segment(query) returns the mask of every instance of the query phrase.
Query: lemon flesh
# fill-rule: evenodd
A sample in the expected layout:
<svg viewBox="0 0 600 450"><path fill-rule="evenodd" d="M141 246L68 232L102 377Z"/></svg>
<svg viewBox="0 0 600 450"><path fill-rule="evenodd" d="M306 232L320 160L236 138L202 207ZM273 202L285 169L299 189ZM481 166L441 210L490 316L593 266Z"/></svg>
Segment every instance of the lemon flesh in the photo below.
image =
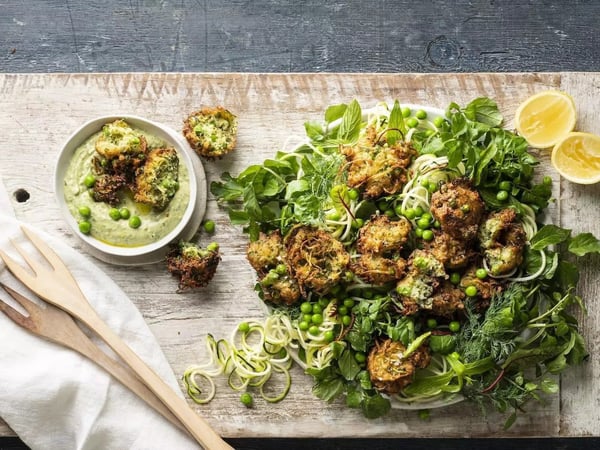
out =
<svg viewBox="0 0 600 450"><path fill-rule="evenodd" d="M565 178L570 181L581 184L590 184L600 182L600 136L589 133L577 132L571 132L554 146L551 157L551 162L555 169Z"/></svg>
<svg viewBox="0 0 600 450"><path fill-rule="evenodd" d="M567 94L560 91L544 91L530 97L521 104L515 113L515 126L519 134L525 138L531 146L539 148L548 148L553 146L575 128L576 114L574 100Z"/></svg>

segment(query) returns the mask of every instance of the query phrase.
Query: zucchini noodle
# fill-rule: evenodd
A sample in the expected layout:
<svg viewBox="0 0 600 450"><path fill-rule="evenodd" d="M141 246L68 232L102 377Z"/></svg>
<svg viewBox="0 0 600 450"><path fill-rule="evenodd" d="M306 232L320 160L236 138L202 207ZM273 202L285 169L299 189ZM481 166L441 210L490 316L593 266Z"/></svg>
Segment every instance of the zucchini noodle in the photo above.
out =
<svg viewBox="0 0 600 450"><path fill-rule="evenodd" d="M292 360L288 349L294 336L294 330L290 320L286 315L275 313L267 317L264 322L250 321L246 330L240 331L239 327L233 332L230 340L222 339L218 341L211 335L207 336L207 346L209 354L209 361L203 364L190 367L184 372L183 379L189 395L196 403L203 404L208 402L214 398L216 390L213 378L224 374L231 389L239 391L252 387L258 388L261 395L267 402L277 402L286 397L291 385L291 377L289 373L292 364ZM274 373L282 374L284 378L284 387L275 395L268 395L265 391L266 385ZM204 393L198 381L203 379L209 383L208 393Z"/></svg>

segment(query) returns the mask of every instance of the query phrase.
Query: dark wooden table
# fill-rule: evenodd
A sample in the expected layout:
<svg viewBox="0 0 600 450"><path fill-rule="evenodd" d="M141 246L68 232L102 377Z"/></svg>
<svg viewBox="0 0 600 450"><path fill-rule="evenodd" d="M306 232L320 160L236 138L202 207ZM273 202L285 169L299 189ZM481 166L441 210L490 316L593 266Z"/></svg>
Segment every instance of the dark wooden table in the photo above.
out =
<svg viewBox="0 0 600 450"><path fill-rule="evenodd" d="M562 1L411 1L266 1L118 1L86 2L47 0L4 0L0 5L0 73L91 72L334 72L511 72L600 71L600 40L598 29L600 2L592 0ZM541 437L526 439L453 439L383 439L235 439L230 442L237 448L277 448L354 449L370 447L374 450L388 448L477 448L504 449L508 444L516 449L569 448L599 448L599 437L548 439ZM0 450L27 448L16 438L0 438Z"/></svg>

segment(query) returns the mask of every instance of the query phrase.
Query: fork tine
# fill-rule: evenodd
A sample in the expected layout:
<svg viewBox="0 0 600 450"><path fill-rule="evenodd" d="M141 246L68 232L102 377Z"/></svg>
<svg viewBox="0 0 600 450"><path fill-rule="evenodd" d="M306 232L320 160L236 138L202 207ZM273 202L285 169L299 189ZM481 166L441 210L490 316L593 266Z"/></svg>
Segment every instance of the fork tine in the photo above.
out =
<svg viewBox="0 0 600 450"><path fill-rule="evenodd" d="M20 280L25 284L27 284L32 281L32 277L30 273L25 269L16 261L11 257L7 255L4 251L0 250L0 258L4 261L8 268L13 274L16 278Z"/></svg>
<svg viewBox="0 0 600 450"><path fill-rule="evenodd" d="M45 243L39 236L25 226L21 226L22 231L29 239L37 250L42 254L55 270L62 270L66 269L66 267L61 259L52 248Z"/></svg>
<svg viewBox="0 0 600 450"><path fill-rule="evenodd" d="M0 310L15 323L22 327L30 330L34 328L32 318L25 316L5 302L0 298ZM14 298L22 304L18 299L14 297L12 293L11 294L12 289L8 288L2 282L2 287ZM25 305L23 306L29 311Z"/></svg>
<svg viewBox="0 0 600 450"><path fill-rule="evenodd" d="M0 281L0 286L32 316L39 313L42 308L17 291Z"/></svg>

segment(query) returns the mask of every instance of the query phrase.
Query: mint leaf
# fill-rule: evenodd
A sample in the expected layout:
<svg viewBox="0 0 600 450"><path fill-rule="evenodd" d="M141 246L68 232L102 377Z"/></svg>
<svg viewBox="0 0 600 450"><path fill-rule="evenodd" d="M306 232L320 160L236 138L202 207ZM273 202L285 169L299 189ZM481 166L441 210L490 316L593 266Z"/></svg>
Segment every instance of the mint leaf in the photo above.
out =
<svg viewBox="0 0 600 450"><path fill-rule="evenodd" d="M386 135L387 143L391 146L395 144L406 133L406 129L399 102L396 100L390 113L388 125L388 131Z"/></svg>
<svg viewBox="0 0 600 450"><path fill-rule="evenodd" d="M341 118L344 114L347 108L347 104L340 104L334 105L328 107L325 112L325 121L329 123Z"/></svg>
<svg viewBox="0 0 600 450"><path fill-rule="evenodd" d="M358 138L360 132L362 120L362 112L359 103L354 99L348 106L343 116L338 133L338 138L348 143L354 143Z"/></svg>
<svg viewBox="0 0 600 450"><path fill-rule="evenodd" d="M600 241L591 233L583 233L578 235L571 239L568 246L568 250L572 253L578 256L583 256L589 253L600 253Z"/></svg>
<svg viewBox="0 0 600 450"><path fill-rule="evenodd" d="M492 127L497 127L501 125L503 121L502 116L499 111L496 102L489 98L481 97L470 102L465 109L467 116L473 113L476 121Z"/></svg>
<svg viewBox="0 0 600 450"><path fill-rule="evenodd" d="M542 250L548 246L558 244L567 240L570 236L571 230L562 228L555 225L550 224L542 226L531 240L531 248L534 250Z"/></svg>

